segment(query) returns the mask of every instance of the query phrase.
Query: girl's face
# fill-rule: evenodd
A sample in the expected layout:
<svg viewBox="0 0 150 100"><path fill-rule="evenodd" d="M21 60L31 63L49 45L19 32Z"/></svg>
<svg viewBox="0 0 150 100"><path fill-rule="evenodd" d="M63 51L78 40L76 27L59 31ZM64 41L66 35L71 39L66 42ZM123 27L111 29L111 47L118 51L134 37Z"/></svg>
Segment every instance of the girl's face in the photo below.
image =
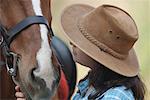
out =
<svg viewBox="0 0 150 100"><path fill-rule="evenodd" d="M72 45L73 55L75 61L80 64L84 66L88 67L92 69L96 66L97 66L98 63L93 59L86 54L73 44L71 42L70 44Z"/></svg>

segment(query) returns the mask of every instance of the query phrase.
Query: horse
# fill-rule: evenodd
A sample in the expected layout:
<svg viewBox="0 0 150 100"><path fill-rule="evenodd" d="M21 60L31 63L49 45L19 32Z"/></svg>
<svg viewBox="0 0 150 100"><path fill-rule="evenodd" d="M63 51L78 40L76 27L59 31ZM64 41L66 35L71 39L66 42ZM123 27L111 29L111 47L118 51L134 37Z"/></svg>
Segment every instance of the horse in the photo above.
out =
<svg viewBox="0 0 150 100"><path fill-rule="evenodd" d="M50 0L0 0L0 20L1 32L0 36L1 42L1 61L5 62L5 65L7 70L12 77L15 83L21 87L21 89L24 93L27 99L31 99L35 100L40 99L48 100L53 97L56 91L59 84L60 76L60 65L53 52L50 45L52 35L48 33L49 31L49 23L51 22L50 5ZM5 81L4 77L1 77L1 82ZM8 89L6 87L8 86L3 86L4 89Z"/></svg>
<svg viewBox="0 0 150 100"><path fill-rule="evenodd" d="M2 99L11 99L11 100L15 99L14 94L15 94L14 87L15 86L10 77L5 73L9 72L15 81L17 80L19 84L27 99L43 99L45 100L51 98L55 94L57 94L59 97L56 98L56 96L53 98L60 99L70 99L74 91L76 83L76 67L75 63L72 58L72 56L69 50L65 44L58 38L53 36L53 40L49 33L47 36L48 30L52 34L52 30L49 30L49 25L51 25L51 9L50 11L51 1L49 0L10 0L0 0L0 33L1 37L0 44L4 42L9 42L6 44L8 49L8 53L10 53L11 59L5 59L3 52L5 52L1 47L0 52L0 61L3 60L7 61L7 66L6 68L2 67L0 75L1 88L0 97ZM67 87L68 84L69 93L65 94ZM6 34L8 34L8 36L4 38L1 36ZM60 65L58 64L58 60L61 65L61 71L59 71ZM55 93L57 87L58 87L57 92ZM66 51L63 54L62 51ZM11 31L6 32L10 29ZM59 77L61 73L61 78ZM10 60L9 62L8 64L8 60ZM0 64L4 66L4 64ZM58 84L59 82L59 88ZM8 37L8 41L7 40ZM7 68L7 72L6 69Z"/></svg>

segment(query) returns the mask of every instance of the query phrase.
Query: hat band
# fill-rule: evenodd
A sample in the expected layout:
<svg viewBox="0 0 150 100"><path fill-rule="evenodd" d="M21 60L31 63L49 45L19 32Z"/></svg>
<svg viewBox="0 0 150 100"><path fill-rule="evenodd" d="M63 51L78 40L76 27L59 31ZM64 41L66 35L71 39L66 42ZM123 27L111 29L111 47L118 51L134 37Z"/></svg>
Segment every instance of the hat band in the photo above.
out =
<svg viewBox="0 0 150 100"><path fill-rule="evenodd" d="M94 37L90 35L82 25L82 24L78 22L78 24L77 25L80 31L84 36L84 37L90 41L97 46L100 50L105 52L119 59L124 59L128 56L126 55L120 54L116 52L104 44L95 39Z"/></svg>

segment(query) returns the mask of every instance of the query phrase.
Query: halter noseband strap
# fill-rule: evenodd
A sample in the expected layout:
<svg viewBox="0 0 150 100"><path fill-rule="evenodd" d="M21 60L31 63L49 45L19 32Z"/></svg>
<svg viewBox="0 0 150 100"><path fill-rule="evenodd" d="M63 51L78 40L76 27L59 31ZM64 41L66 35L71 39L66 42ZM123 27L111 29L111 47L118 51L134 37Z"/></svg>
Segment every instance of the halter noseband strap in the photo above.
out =
<svg viewBox="0 0 150 100"><path fill-rule="evenodd" d="M17 25L7 32L7 34L9 37L6 42L8 43L6 44L10 44L15 36L22 31L30 26L34 24L42 24L46 25L48 30L50 30L50 29L47 19L46 19L42 16L30 16L28 17L19 23Z"/></svg>
<svg viewBox="0 0 150 100"><path fill-rule="evenodd" d="M47 28L49 32L52 36L54 35L51 28L49 26L47 19L42 16L30 16L28 17L19 23L11 29L8 31L2 26L0 26L0 32L2 41L0 41L0 46L2 49L2 53L5 59L5 62L7 69L11 76L16 76L16 69L18 58L17 54L16 54L12 52L11 52L9 47L11 43L20 32L34 24L42 24L46 25ZM11 59L12 57L12 64L8 63L10 57ZM0 61L0 65L4 62Z"/></svg>

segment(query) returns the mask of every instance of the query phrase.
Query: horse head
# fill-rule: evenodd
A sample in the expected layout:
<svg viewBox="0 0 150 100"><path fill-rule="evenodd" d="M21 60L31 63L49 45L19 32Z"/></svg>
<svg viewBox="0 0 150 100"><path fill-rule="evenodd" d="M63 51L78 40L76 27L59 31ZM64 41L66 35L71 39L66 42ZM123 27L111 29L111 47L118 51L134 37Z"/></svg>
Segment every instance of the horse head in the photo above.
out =
<svg viewBox="0 0 150 100"><path fill-rule="evenodd" d="M46 100L52 97L55 92L59 82L60 76L59 67L60 67L54 54L52 50L50 45L52 36L49 32L49 27L48 23L52 22L51 21L50 8L50 0L0 0L0 38L1 52L0 52L3 57L5 64L6 62L6 67L8 71L12 76L17 85L18 84L19 84L27 99L42 99Z"/></svg>

